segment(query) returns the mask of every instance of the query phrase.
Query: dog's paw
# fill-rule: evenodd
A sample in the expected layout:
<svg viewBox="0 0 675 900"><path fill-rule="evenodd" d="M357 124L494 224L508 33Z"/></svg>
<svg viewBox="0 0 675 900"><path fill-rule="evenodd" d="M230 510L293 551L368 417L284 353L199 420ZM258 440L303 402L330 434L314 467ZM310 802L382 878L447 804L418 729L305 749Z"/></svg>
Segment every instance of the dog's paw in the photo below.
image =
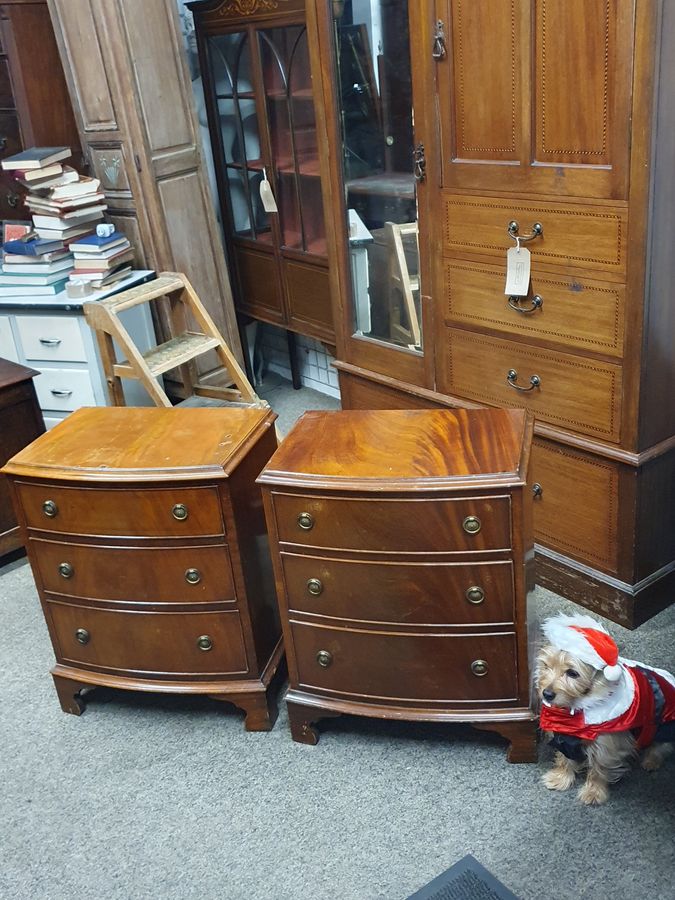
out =
<svg viewBox="0 0 675 900"><path fill-rule="evenodd" d="M672 745L668 744L655 744L647 749L641 762L641 768L648 772L655 772L660 768L663 762L673 751Z"/></svg>
<svg viewBox="0 0 675 900"><path fill-rule="evenodd" d="M586 782L578 793L578 797L581 802L586 805L601 805L608 801L609 793L607 786L603 784L595 782Z"/></svg>
<svg viewBox="0 0 675 900"><path fill-rule="evenodd" d="M568 790L574 784L575 776L573 771L556 767L550 770L543 775L541 780L545 787L550 790L563 791Z"/></svg>

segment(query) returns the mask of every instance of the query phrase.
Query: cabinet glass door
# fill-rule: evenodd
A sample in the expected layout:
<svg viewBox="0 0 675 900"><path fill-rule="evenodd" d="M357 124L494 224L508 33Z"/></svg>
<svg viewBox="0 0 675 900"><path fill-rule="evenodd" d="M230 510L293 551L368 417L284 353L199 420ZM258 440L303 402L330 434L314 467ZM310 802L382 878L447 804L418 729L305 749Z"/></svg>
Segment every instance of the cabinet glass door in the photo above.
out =
<svg viewBox="0 0 675 900"><path fill-rule="evenodd" d="M414 141L412 105L412 84L407 0L346 0L333 4L342 141L342 156L353 294L353 323L355 336L362 336L419 353L423 347L416 186L413 161Z"/></svg>

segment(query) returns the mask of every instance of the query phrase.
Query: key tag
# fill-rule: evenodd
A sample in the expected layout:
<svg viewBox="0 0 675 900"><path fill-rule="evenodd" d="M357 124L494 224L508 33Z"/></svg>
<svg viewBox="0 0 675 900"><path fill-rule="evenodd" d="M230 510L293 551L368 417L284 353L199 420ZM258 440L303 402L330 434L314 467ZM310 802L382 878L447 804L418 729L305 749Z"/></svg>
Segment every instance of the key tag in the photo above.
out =
<svg viewBox="0 0 675 900"><path fill-rule="evenodd" d="M519 237L515 237L516 247L509 248L507 252L507 274L504 294L512 296L526 296L529 291L531 263L531 253L526 247L521 247Z"/></svg>
<svg viewBox="0 0 675 900"><path fill-rule="evenodd" d="M271 186L267 178L266 172L266 168L263 168L263 179L260 184L260 195L263 205L264 210L269 213L274 213L278 212L277 205L272 190Z"/></svg>

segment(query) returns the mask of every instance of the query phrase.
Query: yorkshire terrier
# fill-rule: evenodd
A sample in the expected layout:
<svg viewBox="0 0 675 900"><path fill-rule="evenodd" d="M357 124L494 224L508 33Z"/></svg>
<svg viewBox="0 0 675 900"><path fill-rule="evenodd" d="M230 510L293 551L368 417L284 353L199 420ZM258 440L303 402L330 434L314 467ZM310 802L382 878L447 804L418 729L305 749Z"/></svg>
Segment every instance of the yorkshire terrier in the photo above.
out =
<svg viewBox="0 0 675 900"><path fill-rule="evenodd" d="M550 736L550 743L556 750L553 766L541 779L550 790L565 791L573 786L577 773L586 772L585 781L578 794L580 801L588 805L604 804L609 796L608 785L616 782L627 772L643 749L642 768L654 772L672 751L675 738L675 677L669 672L619 657L615 642L599 622L586 615L568 616L561 614L543 622L543 631L547 642L538 654L535 671L536 692L541 703L540 726Z"/></svg>

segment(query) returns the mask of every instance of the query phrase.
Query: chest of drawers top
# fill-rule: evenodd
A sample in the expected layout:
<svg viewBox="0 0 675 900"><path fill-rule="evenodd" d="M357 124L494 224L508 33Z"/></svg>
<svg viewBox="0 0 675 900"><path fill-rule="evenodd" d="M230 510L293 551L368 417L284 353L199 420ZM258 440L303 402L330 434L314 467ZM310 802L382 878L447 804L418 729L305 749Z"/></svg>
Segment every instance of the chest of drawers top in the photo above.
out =
<svg viewBox="0 0 675 900"><path fill-rule="evenodd" d="M269 461L258 480L261 484L291 488L344 491L408 493L500 488L525 485L533 420L525 411L517 409L458 409L454 410L387 410L309 411L299 420L292 432Z"/></svg>

